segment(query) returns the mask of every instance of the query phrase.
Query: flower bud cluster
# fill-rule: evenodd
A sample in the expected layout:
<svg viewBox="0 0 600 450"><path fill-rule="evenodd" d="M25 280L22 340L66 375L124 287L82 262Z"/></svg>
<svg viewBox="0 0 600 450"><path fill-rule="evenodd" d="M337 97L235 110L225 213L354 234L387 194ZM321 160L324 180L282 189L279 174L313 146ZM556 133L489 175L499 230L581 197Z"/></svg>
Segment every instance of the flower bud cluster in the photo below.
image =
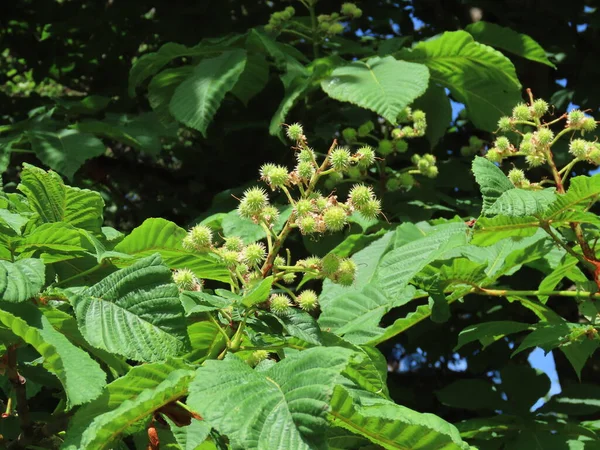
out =
<svg viewBox="0 0 600 450"><path fill-rule="evenodd" d="M586 116L582 111L576 109L569 112L567 118L567 127L584 132L591 132L595 130L597 125L595 120L591 117Z"/></svg>
<svg viewBox="0 0 600 450"><path fill-rule="evenodd" d="M484 141L476 136L471 136L469 139L469 145L461 147L460 151L462 156L472 156L481 152L481 151L484 146Z"/></svg>
<svg viewBox="0 0 600 450"><path fill-rule="evenodd" d="M392 131L392 138L397 141L403 139L420 137L424 136L427 128L426 115L424 111L420 110L413 110L409 107L406 107L399 115L397 120L401 124L412 123L412 126L404 126L396 128Z"/></svg>
<svg viewBox="0 0 600 450"><path fill-rule="evenodd" d="M292 6L287 6L283 11L275 12L271 15L268 23L265 27L265 31L272 32L279 31L285 27L285 26L295 14L295 10Z"/></svg>
<svg viewBox="0 0 600 450"><path fill-rule="evenodd" d="M587 141L583 139L575 139L570 142L569 147L569 151L573 156L579 160L585 160L591 163L596 165L600 165L600 144L596 142Z"/></svg>
<svg viewBox="0 0 600 450"><path fill-rule="evenodd" d="M411 162L415 165L419 173L426 176L430 178L434 178L438 175L439 171L436 165L436 157L431 154L424 154L423 156L415 154L411 157Z"/></svg>
<svg viewBox="0 0 600 450"><path fill-rule="evenodd" d="M344 24L341 22L348 20L357 19L361 17L364 12L353 3L343 3L340 10L340 13L325 14L317 16L318 30L327 36L331 36L343 33L344 29Z"/></svg>
<svg viewBox="0 0 600 450"><path fill-rule="evenodd" d="M350 286L355 282L357 266L350 258L343 258L331 253L322 258L312 257L297 261L297 266L314 272L317 278L326 278L338 284L345 286Z"/></svg>

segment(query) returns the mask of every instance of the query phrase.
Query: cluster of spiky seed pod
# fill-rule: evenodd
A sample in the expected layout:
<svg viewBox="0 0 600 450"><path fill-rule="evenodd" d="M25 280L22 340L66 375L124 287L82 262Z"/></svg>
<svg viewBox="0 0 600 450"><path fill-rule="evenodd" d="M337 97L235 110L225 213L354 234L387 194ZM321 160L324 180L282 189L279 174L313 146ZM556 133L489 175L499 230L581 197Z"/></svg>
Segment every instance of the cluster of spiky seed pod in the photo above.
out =
<svg viewBox="0 0 600 450"><path fill-rule="evenodd" d="M354 3L347 2L342 4L339 13L325 14L317 16L318 27L313 32L324 37L337 35L344 32L345 27L343 22L361 17L363 13L361 9L357 7ZM268 23L265 27L265 31L270 33L281 31L287 27L292 28L300 26L291 21L296 12L293 7L289 6L282 11L272 13ZM300 27L304 32L306 27Z"/></svg>

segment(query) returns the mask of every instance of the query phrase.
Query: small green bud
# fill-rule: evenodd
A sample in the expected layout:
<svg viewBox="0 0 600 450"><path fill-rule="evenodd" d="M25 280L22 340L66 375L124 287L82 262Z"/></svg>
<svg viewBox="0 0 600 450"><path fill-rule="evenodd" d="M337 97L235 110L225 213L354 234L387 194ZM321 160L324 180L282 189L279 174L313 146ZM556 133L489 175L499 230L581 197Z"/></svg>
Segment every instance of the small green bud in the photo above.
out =
<svg viewBox="0 0 600 450"><path fill-rule="evenodd" d="M534 135L535 138L539 144L543 145L547 145L551 143L554 137L554 133L548 128L540 128Z"/></svg>
<svg viewBox="0 0 600 450"><path fill-rule="evenodd" d="M350 164L351 155L348 149L344 147L339 147L334 149L329 156L329 161L332 167L335 171L342 172L346 171Z"/></svg>
<svg viewBox="0 0 600 450"><path fill-rule="evenodd" d="M295 11L294 7L290 6L287 6L284 11L287 16L289 16L289 18L293 17L295 13Z"/></svg>
<svg viewBox="0 0 600 450"><path fill-rule="evenodd" d="M327 34L333 35L342 34L344 31L344 26L342 23L336 22L331 24L327 30Z"/></svg>
<svg viewBox="0 0 600 450"><path fill-rule="evenodd" d="M349 177L353 179L359 179L363 177L363 174L360 168L356 166L350 166L350 167L347 172Z"/></svg>
<svg viewBox="0 0 600 450"><path fill-rule="evenodd" d="M421 159L421 156L417 154L413 154L411 157L411 161L413 165L417 165Z"/></svg>
<svg viewBox="0 0 600 450"><path fill-rule="evenodd" d="M523 154L527 155L531 154L535 152L535 147L533 143L529 140L523 140L520 145L519 149Z"/></svg>
<svg viewBox="0 0 600 450"><path fill-rule="evenodd" d="M526 161L530 167L537 167L542 165L546 162L546 158L543 154L539 153L533 153L531 154L526 156Z"/></svg>
<svg viewBox="0 0 600 450"><path fill-rule="evenodd" d="M311 178L315 172L315 170L314 165L310 162L301 162L297 165L296 170L301 179L307 180L311 179Z"/></svg>
<svg viewBox="0 0 600 450"><path fill-rule="evenodd" d="M308 163L314 164L315 159L315 155L313 150L309 148L303 148L297 155L298 162L301 163L305 162Z"/></svg>
<svg viewBox="0 0 600 450"><path fill-rule="evenodd" d="M501 153L498 149L494 148L493 148L489 150L488 151L485 156L489 161L498 163L502 161L503 157Z"/></svg>
<svg viewBox="0 0 600 450"><path fill-rule="evenodd" d="M436 161L437 160L435 156L431 154L424 154L422 158L428 162L429 162L430 165L435 165Z"/></svg>
<svg viewBox="0 0 600 450"><path fill-rule="evenodd" d="M587 155L588 151L589 142L582 139L575 139L570 142L569 147L569 152L575 157L580 159L584 159Z"/></svg>
<svg viewBox="0 0 600 450"><path fill-rule="evenodd" d="M312 290L305 290L297 296L296 300L301 309L305 311L311 311L315 309L318 305L318 297L316 293Z"/></svg>
<svg viewBox="0 0 600 450"><path fill-rule="evenodd" d="M410 138L415 137L416 135L414 128L407 126L406 126L401 129L402 133L405 137Z"/></svg>
<svg viewBox="0 0 600 450"><path fill-rule="evenodd" d="M586 117L582 122L581 127L582 130L586 132L590 132L595 130L597 125L595 120L594 119L590 117Z"/></svg>
<svg viewBox="0 0 600 450"><path fill-rule="evenodd" d="M227 250L232 251L238 251L238 252L242 250L244 246L243 240L240 237L236 236L226 237L223 247Z"/></svg>
<svg viewBox="0 0 600 450"><path fill-rule="evenodd" d="M373 219L377 217L381 212L381 204L380 200L376 199L370 199L365 205L361 207L358 211L360 215L367 219ZM438 169L433 166L429 168L433 168Z"/></svg>
<svg viewBox="0 0 600 450"><path fill-rule="evenodd" d="M301 217L313 211L313 204L311 200L305 199L301 199L296 202L295 208L294 208L297 216Z"/></svg>
<svg viewBox="0 0 600 450"><path fill-rule="evenodd" d="M508 176L509 180L517 187L521 187L521 186L526 179L524 172L520 169L519 169L514 168L509 171Z"/></svg>
<svg viewBox="0 0 600 450"><path fill-rule="evenodd" d="M408 144L405 140L401 139L394 141L395 149L398 153L405 153L408 149Z"/></svg>
<svg viewBox="0 0 600 450"><path fill-rule="evenodd" d="M529 108L526 104L521 103L519 104L513 108L512 115L513 118L520 121L526 121L531 119L532 117L531 112Z"/></svg>
<svg viewBox="0 0 600 450"><path fill-rule="evenodd" d="M357 130L353 128L347 128L342 131L342 135L346 141L351 142L357 141L356 140L357 134Z"/></svg>
<svg viewBox="0 0 600 450"><path fill-rule="evenodd" d="M511 130L512 127L511 118L506 116L504 116L499 119L498 123L498 127L499 127L501 131L507 132Z"/></svg>
<svg viewBox="0 0 600 450"><path fill-rule="evenodd" d="M401 129L397 128L394 128L391 132L392 139L397 140L402 139L404 136L404 134Z"/></svg>
<svg viewBox="0 0 600 450"><path fill-rule="evenodd" d="M498 138L497 138L495 142L495 147L499 149L499 150L503 152L508 150L511 146L510 142L507 137L502 136Z"/></svg>
<svg viewBox="0 0 600 450"><path fill-rule="evenodd" d="M288 314L291 303L290 299L286 295L280 294L275 294L270 299L270 308L271 312L275 314L280 316L284 316Z"/></svg>
<svg viewBox="0 0 600 450"><path fill-rule="evenodd" d="M431 166L427 168L425 175L429 178L435 178L439 174L439 170L438 167L434 166Z"/></svg>
<svg viewBox="0 0 600 450"><path fill-rule="evenodd" d="M415 179L413 175L409 173L405 172L406 173L401 173L397 178L398 181L401 186L406 187L411 187L415 185Z"/></svg>
<svg viewBox="0 0 600 450"><path fill-rule="evenodd" d="M292 272L288 273L285 273L282 278L283 282L286 284L292 284L296 278L296 274Z"/></svg>
<svg viewBox="0 0 600 450"><path fill-rule="evenodd" d="M375 153L370 146L364 146L359 149L356 153L356 157L359 159L357 164L359 168L366 169L375 163Z"/></svg>
<svg viewBox="0 0 600 450"><path fill-rule="evenodd" d="M244 249L243 254L243 258L246 263L250 266L254 266L260 264L266 257L266 250L264 244L260 242L250 244Z"/></svg>
<svg viewBox="0 0 600 450"><path fill-rule="evenodd" d="M476 149L475 151L472 147L466 146L462 146L460 149L460 151L461 155L466 157L468 156L472 156L475 152L476 154Z"/></svg>
<svg viewBox="0 0 600 450"><path fill-rule="evenodd" d="M213 239L213 237L211 229L203 225L196 225L191 229L183 240L182 246L187 250L205 251L211 248Z"/></svg>
<svg viewBox="0 0 600 450"><path fill-rule="evenodd" d="M377 151L380 155L386 156L390 154L394 151L394 145L392 141L383 139L379 143L379 145Z"/></svg>
<svg viewBox="0 0 600 450"><path fill-rule="evenodd" d="M418 170L423 174L425 174L427 170L431 165L430 162L423 158L421 159L420 159L417 165Z"/></svg>
<svg viewBox="0 0 600 450"><path fill-rule="evenodd" d="M193 291L197 290L198 286L200 286L200 282L192 271L188 269L179 269L174 272L172 276L174 281L178 288L182 290Z"/></svg>
<svg viewBox="0 0 600 450"><path fill-rule="evenodd" d="M306 215L299 218L296 222L300 230L303 235L315 233L319 231L318 220L312 215Z"/></svg>
<svg viewBox="0 0 600 450"><path fill-rule="evenodd" d="M374 196L372 188L364 185L355 185L351 190L348 197L349 202L355 209L359 210L367 204Z"/></svg>
<svg viewBox="0 0 600 450"><path fill-rule="evenodd" d="M327 229L331 231L339 231L343 229L347 222L347 216L346 212L344 208L340 206L331 206L325 210L323 217L324 222Z"/></svg>
<svg viewBox="0 0 600 450"><path fill-rule="evenodd" d="M287 136L290 140L298 142L298 141L305 140L304 131L303 133L303 128L299 123L295 123L293 124L288 126L286 132Z"/></svg>
<svg viewBox="0 0 600 450"><path fill-rule="evenodd" d="M541 117L548 112L549 106L547 102L542 99L536 99L533 103L532 105L533 113L537 118Z"/></svg>
<svg viewBox="0 0 600 450"><path fill-rule="evenodd" d="M398 177L392 177L387 179L386 184L386 190L390 192L393 192L398 190L402 185Z"/></svg>
<svg viewBox="0 0 600 450"><path fill-rule="evenodd" d="M581 126L585 118L585 114L581 111L577 109L574 109L568 113L567 126L572 128L579 129Z"/></svg>
<svg viewBox="0 0 600 450"><path fill-rule="evenodd" d="M426 120L426 114L424 111L420 110L415 110L412 115L413 121L416 122L421 122Z"/></svg>
<svg viewBox="0 0 600 450"><path fill-rule="evenodd" d="M362 137L366 136L373 131L375 127L372 121L367 121L358 128L358 134L361 138Z"/></svg>
<svg viewBox="0 0 600 450"><path fill-rule="evenodd" d="M319 212L323 211L328 205L328 200L320 194L317 194L312 198L315 206Z"/></svg>
<svg viewBox="0 0 600 450"><path fill-rule="evenodd" d="M482 147L484 143L481 139L476 136L471 136L469 139L469 145L470 147L478 149Z"/></svg>
<svg viewBox="0 0 600 450"><path fill-rule="evenodd" d="M333 275L332 280L334 282L344 286L350 286L354 283L356 274L356 264L350 259L346 258L341 261L338 271Z"/></svg>
<svg viewBox="0 0 600 450"><path fill-rule="evenodd" d="M329 276L336 272L339 268L341 258L335 254L329 252L321 261L321 271L325 276Z"/></svg>
<svg viewBox="0 0 600 450"><path fill-rule="evenodd" d="M359 8L353 3L344 3L341 8L341 14L348 16L353 19L354 19L358 18L362 16L362 10Z"/></svg>

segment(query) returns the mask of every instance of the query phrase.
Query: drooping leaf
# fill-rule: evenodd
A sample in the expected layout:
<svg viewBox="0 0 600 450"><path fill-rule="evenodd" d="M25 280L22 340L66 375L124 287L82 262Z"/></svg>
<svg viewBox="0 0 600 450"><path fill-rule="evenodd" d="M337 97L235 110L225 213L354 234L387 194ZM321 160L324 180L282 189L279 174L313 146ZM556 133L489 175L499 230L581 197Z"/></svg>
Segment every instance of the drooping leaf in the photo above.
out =
<svg viewBox="0 0 600 450"><path fill-rule="evenodd" d="M153 77L148 86L148 100L152 108L163 123L168 123L174 121L169 109L169 105L176 88L185 80L191 76L193 72L193 67L189 66L176 67L178 68L164 70Z"/></svg>
<svg viewBox="0 0 600 450"><path fill-rule="evenodd" d="M0 209L0 223L5 225L11 229L17 234L21 234L21 230L24 225L29 221L29 217L21 214L11 212L5 209Z"/></svg>
<svg viewBox="0 0 600 450"><path fill-rule="evenodd" d="M60 222L42 224L24 237L16 239L12 242L12 246L15 252L21 257L40 256L48 263L63 259L69 259L77 256L81 256L83 252L90 249L90 245L86 241L84 234L78 229L68 223Z"/></svg>
<svg viewBox="0 0 600 450"><path fill-rule="evenodd" d="M54 170L66 176L67 178L72 179L75 173L83 164L88 159L104 154L106 148L102 141L93 135L88 133L83 133L77 130L71 129L65 129L57 132L35 131L31 131L27 132L27 136L38 158L45 164Z"/></svg>
<svg viewBox="0 0 600 450"><path fill-rule="evenodd" d="M489 381L481 379L463 379L454 382L437 391L436 396L441 403L456 408L478 410L502 410L504 402L501 396L501 392Z"/></svg>
<svg viewBox="0 0 600 450"><path fill-rule="evenodd" d="M326 417L334 387L352 352L341 348L314 347L290 356L263 371L255 371L237 357L227 357L222 361L208 361L197 370L196 377L191 386L187 404L198 412L222 434L228 437L234 448L254 449L281 448L303 450L324 448L322 437L327 427Z"/></svg>
<svg viewBox="0 0 600 450"><path fill-rule="evenodd" d="M251 307L259 303L266 301L269 295L273 281L273 277L269 276L263 280L249 292L245 295L242 301L242 305L246 307Z"/></svg>
<svg viewBox="0 0 600 450"><path fill-rule="evenodd" d="M105 109L110 103L113 100L109 97L97 95L90 95L83 98L75 100L68 99L63 97L59 97L55 99L56 103L62 108L74 114L80 114L93 115Z"/></svg>
<svg viewBox="0 0 600 450"><path fill-rule="evenodd" d="M504 193L515 188L506 175L493 163L487 159L482 157L476 156L472 164L472 170L476 180L480 187L483 199L482 214L487 214L489 210L501 196Z"/></svg>
<svg viewBox="0 0 600 450"><path fill-rule="evenodd" d="M207 359L216 359L219 354L226 348L227 342L215 323L208 321L192 323L188 328L188 333L190 340L192 350L183 356L186 360L196 364L200 364Z"/></svg>
<svg viewBox="0 0 600 450"><path fill-rule="evenodd" d="M377 337L369 340L368 345L377 345L388 340L397 335L402 333L412 327L431 316L432 310L431 305L420 305L412 312L408 314L403 318L399 318L391 325L385 328L383 333Z"/></svg>
<svg viewBox="0 0 600 450"><path fill-rule="evenodd" d="M22 302L26 301L39 293L45 282L45 270L44 263L39 259L22 259L13 263L0 260L0 300L7 302Z"/></svg>
<svg viewBox="0 0 600 450"><path fill-rule="evenodd" d="M186 395L188 391L188 386L194 375L193 368L177 360L170 360L165 362L145 364L132 368L128 373L109 384L100 397L78 410L70 423L62 450L77 450L81 449L96 450L110 449L117 438L132 425L149 417L158 409Z"/></svg>
<svg viewBox="0 0 600 450"><path fill-rule="evenodd" d="M573 281L584 282L589 281L585 275L577 266L580 261L573 256L566 253L562 262L549 274L545 276L543 280L540 283L538 290L543 291L551 291L566 277ZM544 303L548 300L549 296L545 295L542 295L537 297Z"/></svg>
<svg viewBox="0 0 600 450"><path fill-rule="evenodd" d="M522 57L555 68L557 67L548 59L542 46L529 36L525 34L519 33L509 28L500 26L494 23L483 21L479 21L468 25L465 29L479 42L494 47L498 48Z"/></svg>
<svg viewBox="0 0 600 450"><path fill-rule="evenodd" d="M224 97L236 84L246 65L246 52L241 50L233 50L224 53L217 57L203 60L195 67L191 76L184 81L176 88L170 103L170 111L177 120L199 131L205 136L209 125L217 111Z"/></svg>
<svg viewBox="0 0 600 450"><path fill-rule="evenodd" d="M188 340L183 308L179 299L179 292L171 277L171 271L163 264L159 254L138 260L130 266L110 275L95 285L88 288L73 297L72 302L80 329L82 334L91 345L126 357L138 361L158 361L173 356L181 355L188 345Z"/></svg>
<svg viewBox="0 0 600 450"><path fill-rule="evenodd" d="M469 449L468 445L461 440L458 430L451 424L432 414L423 414L378 397L364 394L359 391L352 394L342 386L337 386L334 393L330 415L333 424L365 437L374 443L386 449L432 450L437 449L450 450Z"/></svg>
<svg viewBox="0 0 600 450"><path fill-rule="evenodd" d="M231 92L242 101L245 105L264 88L268 81L269 71L269 66L264 56L259 53L249 53L247 61L244 70L233 88Z"/></svg>
<svg viewBox="0 0 600 450"><path fill-rule="evenodd" d="M338 100L352 103L375 112L382 116L392 124L396 124L399 113L415 99L423 94L427 88L429 80L429 72L426 66L397 60L390 56L385 57L374 57L366 61L355 61L345 66L337 68L333 71L330 77L322 81L321 87L330 97Z"/></svg>
<svg viewBox="0 0 600 450"><path fill-rule="evenodd" d="M31 207L39 216L42 223L65 222L77 227L82 228L91 232L100 234L100 230L103 220L103 211L104 203L100 194L86 189L82 189L66 186L60 176L54 172L48 172L25 163L18 189L25 194Z"/></svg>
<svg viewBox="0 0 600 450"><path fill-rule="evenodd" d="M488 46L475 42L472 36L464 30L463 31L446 32L438 38L419 43L411 50L404 49L394 55L399 59L424 64L429 68L432 79L450 90L455 98L466 105L469 117L477 127L490 131L495 131L499 117L510 114L511 109L521 100L521 85L516 75L515 69L511 61L499 52Z"/></svg>
<svg viewBox="0 0 600 450"><path fill-rule="evenodd" d="M67 408L86 403L98 397L105 385L106 375L95 361L84 351L74 345L62 334L54 329L48 320L39 309L29 304L22 304L16 305L4 302L0 310L0 323L25 342L30 345L43 357L43 367L57 377L65 389L67 404Z"/></svg>
<svg viewBox="0 0 600 450"><path fill-rule="evenodd" d="M511 321L493 321L470 325L461 331L458 337L458 342L454 350L457 350L469 343L477 340L482 344L484 348L509 334L517 333L528 329L530 325L523 323Z"/></svg>
<svg viewBox="0 0 600 450"><path fill-rule="evenodd" d="M284 86L284 96L271 119L269 127L269 133L274 136L282 136L283 125L286 121L288 114L301 96L309 90L310 86L309 78L307 70L301 65L294 61L291 63L287 57L287 71L285 75L281 77L282 82Z"/></svg>
<svg viewBox="0 0 600 450"><path fill-rule="evenodd" d="M534 404L541 398L547 395L551 386L551 382L548 376L543 372L528 365L518 365L508 364L500 372L500 376L502 381L501 388L506 395L508 404L504 409L510 414L526 415Z"/></svg>
<svg viewBox="0 0 600 450"><path fill-rule="evenodd" d="M205 279L211 279L225 282L229 282L229 273L223 264L212 255L204 255L186 250L182 247L182 242L187 232L170 221L160 218L150 218L145 221L114 247L114 251L128 254L140 258L146 257L158 252L170 268L177 269L187 268L193 271L198 278ZM131 264L132 260L121 260L116 263L122 267Z"/></svg>

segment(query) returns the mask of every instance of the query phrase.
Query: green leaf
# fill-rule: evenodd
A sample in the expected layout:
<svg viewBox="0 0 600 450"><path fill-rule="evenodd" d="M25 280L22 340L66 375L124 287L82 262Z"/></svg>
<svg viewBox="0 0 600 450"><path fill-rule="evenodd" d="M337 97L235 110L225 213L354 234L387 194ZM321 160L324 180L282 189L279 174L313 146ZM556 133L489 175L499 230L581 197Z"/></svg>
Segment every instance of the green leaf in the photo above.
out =
<svg viewBox="0 0 600 450"><path fill-rule="evenodd" d="M189 405L196 410L218 431L229 438L234 448L255 449L284 449L304 450L325 448L322 438L327 428L326 416L334 386L340 379L340 374L348 362L351 352L341 348L314 347L289 356L264 371L255 371L235 356L227 356L224 361L210 360L197 370L195 379L190 386Z"/></svg>
<svg viewBox="0 0 600 450"><path fill-rule="evenodd" d="M429 72L426 66L402 61L398 61L391 56L385 57L374 57L365 62L361 61L355 61L345 66L336 68L329 77L321 82L321 87L330 97L343 102L349 102L361 107L373 111L382 116L390 123L396 124L399 113L415 99L425 93L429 82Z"/></svg>
<svg viewBox="0 0 600 450"><path fill-rule="evenodd" d="M13 263L0 260L0 300L8 302L23 302L28 300L40 292L44 284L45 278L45 270L44 263L38 259L23 259Z"/></svg>
<svg viewBox="0 0 600 450"><path fill-rule="evenodd" d="M80 255L84 252L90 249L90 245L86 243L83 233L78 229L67 223L60 222L42 224L24 237L17 239L12 243L15 252L21 256L39 256L42 252L42 258L48 263L64 259L69 259ZM52 255L66 255L64 257Z"/></svg>
<svg viewBox="0 0 600 450"><path fill-rule="evenodd" d="M315 345L322 345L322 340L321 329L315 319L308 313L302 310L291 307L287 315L282 317L277 317L291 337L292 336L301 339L306 342Z"/></svg>
<svg viewBox="0 0 600 450"><path fill-rule="evenodd" d="M97 95L91 95L80 99L72 100L62 97L58 97L53 100L61 107L73 114L92 115L96 114L103 110L108 106L112 99L111 98Z"/></svg>
<svg viewBox="0 0 600 450"><path fill-rule="evenodd" d="M13 230L15 233L20 235L22 227L28 222L30 218L26 216L17 213L13 213L5 209L0 209L0 224L4 224Z"/></svg>
<svg viewBox="0 0 600 450"><path fill-rule="evenodd" d="M43 163L70 179L72 179L76 171L89 159L104 154L106 148L102 141L91 134L85 133L72 129L65 129L57 132L31 131L25 133L31 144L31 145L37 156Z"/></svg>
<svg viewBox="0 0 600 450"><path fill-rule="evenodd" d="M196 322L190 325L188 330L192 351L183 356L185 359L196 364L200 364L207 359L216 359L219 354L226 348L227 343L225 338L219 330L218 325L212 322L206 321L202 322Z"/></svg>
<svg viewBox="0 0 600 450"><path fill-rule="evenodd" d="M495 203L486 211L487 215L501 215L509 217L521 217L539 215L543 213L556 198L554 189L547 189L540 191L533 191L521 189L512 189L502 193Z"/></svg>
<svg viewBox="0 0 600 450"><path fill-rule="evenodd" d="M506 238L526 238L535 235L539 228L540 221L534 217L511 217L498 216L491 218L482 218L478 219L473 231L473 236L470 242L472 245L485 246L492 245Z"/></svg>
<svg viewBox="0 0 600 450"><path fill-rule="evenodd" d="M455 408L474 410L501 410L505 405L500 393L493 384L486 380L480 379L463 379L454 382L437 391L436 395L439 401L445 405Z"/></svg>
<svg viewBox="0 0 600 450"><path fill-rule="evenodd" d="M113 273L95 285L90 287L73 297L71 301L73 305L81 333L90 344L98 348L118 354L137 361L155 361L182 354L188 343L184 312L176 285L172 282L170 269L163 265L160 255L156 254L147 258L141 259L129 267Z"/></svg>
<svg viewBox="0 0 600 450"><path fill-rule="evenodd" d="M530 411L532 406L541 398L546 396L550 390L551 384L550 380L545 373L528 365L507 365L500 371L500 375L502 382L501 387L506 395L508 404L506 408L507 413L524 416Z"/></svg>
<svg viewBox="0 0 600 450"><path fill-rule="evenodd" d="M226 93L234 87L243 71L246 63L246 52L241 50L232 50L214 58L202 60L194 69L193 74L177 87L170 102L170 111L177 120L199 131L205 136L209 125L217 111Z"/></svg>
<svg viewBox="0 0 600 450"><path fill-rule="evenodd" d="M446 32L436 39L420 42L411 50L403 49L395 55L400 59L423 64L429 68L431 80L449 89L454 97L460 102L465 104L470 118L478 128L493 131L497 128L497 121L501 116L508 115L512 109L521 99L521 87L512 62L499 52L488 46L475 42L472 36L464 30L463 31Z"/></svg>
<svg viewBox="0 0 600 450"><path fill-rule="evenodd" d="M269 66L264 56L258 53L249 53L245 67L237 82L231 91L233 95L240 99L246 106L251 99L264 89L268 81L269 73Z"/></svg>
<svg viewBox="0 0 600 450"><path fill-rule="evenodd" d="M386 449L436 450L437 449L450 450L469 449L468 445L462 442L458 431L453 425L432 414L423 414L378 397L355 391L352 395L343 386L336 386L332 401L330 419L335 425L367 438L374 443Z"/></svg>
<svg viewBox="0 0 600 450"><path fill-rule="evenodd" d="M213 256L208 254L204 255L185 250L182 246L182 242L187 232L170 221L160 218L150 218L145 221L114 247L114 251L128 254L140 258L146 257L156 253L160 254L166 264L173 269L187 268L193 271L198 278L229 282L230 276L224 265ZM125 266L131 264L132 260L119 260L116 265Z"/></svg>
<svg viewBox="0 0 600 450"><path fill-rule="evenodd" d="M82 189L66 186L58 174L46 171L25 163L21 176L21 182L18 186L19 190L25 194L31 207L39 216L42 223L65 222L77 227L99 234L103 220L103 212L104 202L100 194L86 189Z"/></svg>
<svg viewBox="0 0 600 450"><path fill-rule="evenodd" d="M483 198L482 214L486 215L488 211L504 193L515 188L508 178L496 165L487 159L482 157L476 156L472 164L472 170L476 180L480 187Z"/></svg>
<svg viewBox="0 0 600 450"><path fill-rule="evenodd" d="M416 308L416 310L408 314L403 318L398 319L391 325L384 329L383 333L377 337L372 339L368 343L368 345L377 345L405 331L431 316L432 310L431 305L421 305Z"/></svg>
<svg viewBox="0 0 600 450"><path fill-rule="evenodd" d="M525 34L519 33L509 28L500 26L493 23L483 21L479 21L468 25L465 30L469 32L477 41L487 45L501 49L527 59L541 63L556 69L556 67L547 57L545 52L541 45L529 36Z"/></svg>
<svg viewBox="0 0 600 450"><path fill-rule="evenodd" d="M600 387L596 384L572 383L563 386L560 394L554 396L542 407L540 412L545 412L560 413L568 415L586 415L597 414L600 410Z"/></svg>
<svg viewBox="0 0 600 450"><path fill-rule="evenodd" d="M163 123L168 123L174 120L170 112L169 107L170 102L175 90L183 81L191 76L193 72L193 67L189 66L185 66L176 68L164 70L152 78L148 86L148 100L152 108Z"/></svg>
<svg viewBox="0 0 600 450"><path fill-rule="evenodd" d="M242 298L242 305L248 308L260 303L266 301L270 293L273 282L273 277L269 276L263 280Z"/></svg>
<svg viewBox="0 0 600 450"><path fill-rule="evenodd" d="M482 344L484 348L509 334L517 333L528 329L531 325L523 323L511 321L492 321L471 325L462 330L458 337L458 342L453 351L456 351L468 343L478 340Z"/></svg>
<svg viewBox="0 0 600 450"><path fill-rule="evenodd" d="M299 98L308 91L311 85L306 69L297 63L299 69L290 68L295 66L288 63L287 73L281 77L284 87L284 96L271 119L269 127L269 133L274 136L282 136L283 125L286 121L289 112L294 106Z"/></svg>
<svg viewBox="0 0 600 450"><path fill-rule="evenodd" d="M106 375L95 361L85 352L71 343L64 335L54 329L47 318L43 316L40 310L29 304L22 304L16 305L4 303L0 309L0 323L25 342L30 345L43 357L43 367L56 376L64 387L67 398L67 408L86 403L98 397L105 385Z"/></svg>
<svg viewBox="0 0 600 450"><path fill-rule="evenodd" d="M187 394L188 386L194 375L191 367L177 360L172 360L165 362L140 365L132 368L128 373L109 384L99 398L81 408L71 420L62 450L97 450L110 449L123 432L136 423L150 417L155 411Z"/></svg>
<svg viewBox="0 0 600 450"><path fill-rule="evenodd" d="M563 278L568 277L570 280L582 283L587 282L588 280L584 273L576 266L579 264L579 260L571 255L565 254L564 258L556 268L550 273L546 275L539 285L538 290L543 291L551 291L555 289L557 285L561 282ZM549 296L538 296L539 300L544 303L548 300Z"/></svg>
<svg viewBox="0 0 600 450"><path fill-rule="evenodd" d="M254 223L251 220L240 217L237 210L232 210L222 220L222 225L224 237L237 236L243 239L245 244L249 244L266 238L266 232L261 226ZM280 214L273 226L273 230L276 234L282 230L293 209L291 206L278 207Z"/></svg>
<svg viewBox="0 0 600 450"><path fill-rule="evenodd" d="M430 82L428 87L424 94L415 100L412 106L415 109L421 109L426 113L427 121L427 127L425 135L430 144L431 148L435 147L438 142L444 135L452 119L452 110L450 101L444 89Z"/></svg>
<svg viewBox="0 0 600 450"><path fill-rule="evenodd" d="M556 199L548 208L543 217L546 220L553 221L553 226L557 226L554 222L568 221L569 217L572 212L581 212L590 208L597 200L600 195L600 173L592 176L581 176L575 177L570 180L569 188L565 194L558 194ZM584 220L572 220L582 222Z"/></svg>
<svg viewBox="0 0 600 450"><path fill-rule="evenodd" d="M212 427L204 421L192 419L190 424L186 426L180 427L176 425L170 420L167 419L171 430L177 442L181 448L181 450L197 450L197 447L204 442L209 435Z"/></svg>

